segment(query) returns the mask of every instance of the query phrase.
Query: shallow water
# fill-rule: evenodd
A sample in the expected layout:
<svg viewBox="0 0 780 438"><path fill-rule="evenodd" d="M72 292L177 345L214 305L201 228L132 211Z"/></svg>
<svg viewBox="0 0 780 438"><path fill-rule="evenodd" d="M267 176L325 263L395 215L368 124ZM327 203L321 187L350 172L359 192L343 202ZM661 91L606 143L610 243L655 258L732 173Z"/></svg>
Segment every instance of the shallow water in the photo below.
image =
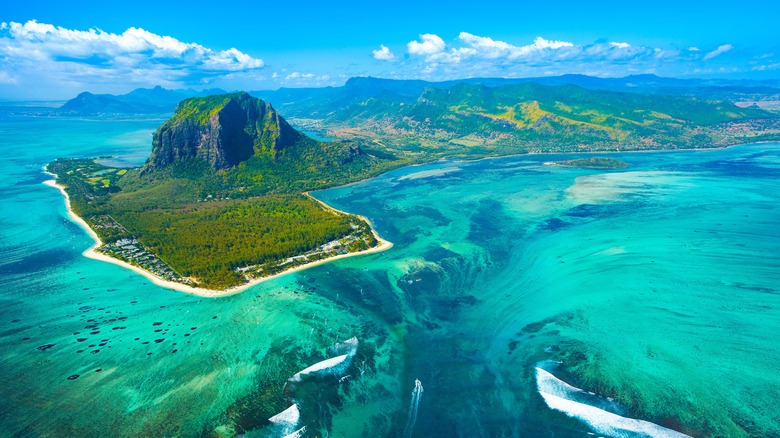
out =
<svg viewBox="0 0 780 438"><path fill-rule="evenodd" d="M0 344L4 397L0 403L0 423L5 435L219 435L276 436L306 427L302 435L365 436L584 436L591 430L585 422L548 407L538 389L535 369L541 364L561 380L619 404L625 416L645 420L695 436L779 436L780 376L774 371L780 356L780 213L780 144L763 144L712 151L613 155L631 164L626 171L602 171L542 166L556 156L526 156L468 162L445 162L397 170L365 182L315 194L335 207L367 216L394 247L386 252L338 261L268 282L229 298L205 299L160 288L130 271L80 256L91 243L87 235L67 219L59 192L43 185L42 165L58 156L113 156L112 164L140 165L150 151L150 135L160 120L108 121L24 117L0 114L0 280ZM305 373L297 382L289 379L310 366L348 353L340 342L356 336L360 342L353 356L330 372ZM280 425L267 420L297 404L298 422Z"/></svg>

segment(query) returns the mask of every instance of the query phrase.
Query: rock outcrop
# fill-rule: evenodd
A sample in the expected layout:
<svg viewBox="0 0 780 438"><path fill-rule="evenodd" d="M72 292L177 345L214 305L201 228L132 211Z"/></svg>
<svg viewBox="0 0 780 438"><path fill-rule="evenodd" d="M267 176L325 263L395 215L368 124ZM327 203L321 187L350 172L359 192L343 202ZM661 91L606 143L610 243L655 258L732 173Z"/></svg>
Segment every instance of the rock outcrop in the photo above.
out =
<svg viewBox="0 0 780 438"><path fill-rule="evenodd" d="M207 162L216 170L232 168L256 154L269 154L275 158L286 148L293 145L302 136L293 128L267 103L244 92L230 94L219 95L183 100L178 106L175 115L161 126L154 134L152 152L146 165L147 169L161 169L179 160L191 158L198 158Z"/></svg>

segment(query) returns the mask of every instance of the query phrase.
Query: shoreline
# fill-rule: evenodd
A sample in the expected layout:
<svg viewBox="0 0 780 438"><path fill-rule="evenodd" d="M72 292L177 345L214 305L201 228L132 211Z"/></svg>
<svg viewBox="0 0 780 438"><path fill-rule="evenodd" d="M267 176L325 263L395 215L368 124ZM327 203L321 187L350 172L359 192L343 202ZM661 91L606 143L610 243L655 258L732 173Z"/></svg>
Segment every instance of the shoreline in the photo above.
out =
<svg viewBox="0 0 780 438"><path fill-rule="evenodd" d="M81 254L88 258L116 265L134 272L143 276L158 286L206 298L218 298L237 294L258 284L289 274L301 271L333 261L350 257L380 252L392 248L393 244L379 236L372 226L372 232L380 245L361 251L338 255L307 263L288 269L273 275L254 279L244 284L221 290L214 290L189 286L183 284L165 280L139 267L96 251L103 243L95 232L84 219L79 216L72 210L70 198L66 191L64 186L57 184L55 179L45 181L41 184L58 189L65 199L65 205L68 218L85 231L94 241L93 245ZM317 199L307 192L303 194L318 202L328 211L350 214L336 209ZM44 172L56 178L57 176L44 168ZM361 218L371 225L371 221L362 216L354 215Z"/></svg>
<svg viewBox="0 0 780 438"><path fill-rule="evenodd" d="M57 175L50 173L44 165L44 172L55 179L44 181L44 185L58 189L65 199L66 210L70 220L78 225L96 242L81 254L85 257L113 264L128 269L145 277L158 286L198 296L209 298L216 298L238 294L249 288L266 281L333 261L345 258L384 251L393 247L393 243L384 239L378 234L371 221L367 217L338 210L317 198L308 191L301 193L317 202L326 210L338 214L345 214L358 217L367 222L371 227L372 233L380 245L369 249L352 253L338 255L300 265L270 276L255 279L247 283L224 290L214 290L194 287L162 279L143 269L118 259L103 254L96 251L103 243L91 227L79 216L72 211L70 199L64 187L56 183ZM780 141L767 140L749 143L740 143L724 146L705 148L671 149L657 149L622 151L564 152L534 152L496 156L489 156L471 159L460 157L441 158L430 162L409 164L399 168L418 167L440 162L468 162L534 155L613 154L638 153L653 153L695 151L707 151L722 150L737 146L747 146L768 143L780 143ZM346 184L345 186L362 183L378 177L382 174Z"/></svg>

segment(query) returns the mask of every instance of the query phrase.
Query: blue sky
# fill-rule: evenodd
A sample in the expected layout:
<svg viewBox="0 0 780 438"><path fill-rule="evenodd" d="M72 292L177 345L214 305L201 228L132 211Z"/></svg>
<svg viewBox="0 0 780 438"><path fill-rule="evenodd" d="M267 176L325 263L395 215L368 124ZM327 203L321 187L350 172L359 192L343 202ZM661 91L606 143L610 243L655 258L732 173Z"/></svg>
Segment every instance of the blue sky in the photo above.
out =
<svg viewBox="0 0 780 438"><path fill-rule="evenodd" d="M264 1L241 2L191 1L185 3L137 0L129 7L110 2L12 1L0 11L0 98L66 99L81 91L120 93L159 84L169 88L274 89L280 87L341 85L348 77L366 75L381 77L441 80L468 77L527 77L577 73L611 77L642 73L679 77L780 78L780 6L775 1L729 2L717 0L706 2L667 1L528 1L428 2L417 1L367 2L314 2Z"/></svg>

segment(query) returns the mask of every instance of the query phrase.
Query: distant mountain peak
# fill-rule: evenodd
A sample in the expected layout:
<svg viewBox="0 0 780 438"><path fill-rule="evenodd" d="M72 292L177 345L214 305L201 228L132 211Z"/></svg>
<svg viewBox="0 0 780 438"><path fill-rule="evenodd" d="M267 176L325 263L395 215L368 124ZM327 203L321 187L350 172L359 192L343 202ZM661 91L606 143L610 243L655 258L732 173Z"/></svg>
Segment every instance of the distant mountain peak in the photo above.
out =
<svg viewBox="0 0 780 438"><path fill-rule="evenodd" d="M172 113L180 101L190 97L217 94L225 94L225 90L215 89L199 91L190 89L186 90L170 90L157 85L152 88L137 88L123 95L95 94L85 91L64 104L61 109L69 113L90 115L95 114L159 114Z"/></svg>

